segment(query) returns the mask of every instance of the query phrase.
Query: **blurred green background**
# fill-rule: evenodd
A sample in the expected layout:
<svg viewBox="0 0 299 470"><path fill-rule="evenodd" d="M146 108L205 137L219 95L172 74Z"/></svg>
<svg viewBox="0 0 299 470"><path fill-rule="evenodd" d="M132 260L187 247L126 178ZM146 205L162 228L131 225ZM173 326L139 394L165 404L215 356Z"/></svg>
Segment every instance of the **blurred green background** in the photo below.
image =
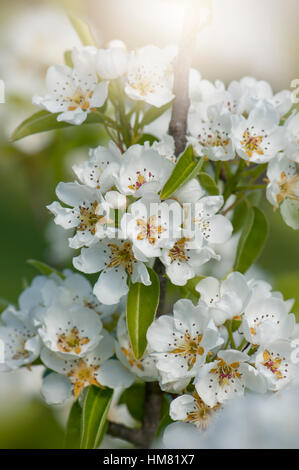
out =
<svg viewBox="0 0 299 470"><path fill-rule="evenodd" d="M101 127L92 125L29 138L13 146L8 143L9 134L23 119L35 110L30 104L33 92L43 92L43 80L47 66L54 62L62 63L64 50L79 43L63 11L70 8L90 23L99 45L104 45L112 39L123 39L131 48L150 43L163 45L177 41L180 29L182 0L87 0L57 1L1 0L0 31L0 78L6 82L6 104L0 104L0 257L1 267L0 297L15 304L22 289L37 273L25 262L30 258L43 260L59 268L70 266L70 254L64 232L54 227L45 206L54 199L56 183L71 179L71 164L86 157L88 149L106 141L106 135ZM299 11L298 0L225 0L214 0L213 22L199 35L195 64L205 78L228 81L246 75L268 80L275 90L289 88L292 80L299 77L298 34L297 20ZM41 371L33 372L25 371L22 377L13 378L11 374L0 374L0 448L53 448L62 446L62 427L66 414L64 409L52 410L41 402L38 392ZM273 212L272 207L264 201L263 206L270 224L270 232L267 244L257 266L272 283L275 288L282 291L285 296L296 298L295 311L299 316L299 235L284 224L278 212Z"/></svg>

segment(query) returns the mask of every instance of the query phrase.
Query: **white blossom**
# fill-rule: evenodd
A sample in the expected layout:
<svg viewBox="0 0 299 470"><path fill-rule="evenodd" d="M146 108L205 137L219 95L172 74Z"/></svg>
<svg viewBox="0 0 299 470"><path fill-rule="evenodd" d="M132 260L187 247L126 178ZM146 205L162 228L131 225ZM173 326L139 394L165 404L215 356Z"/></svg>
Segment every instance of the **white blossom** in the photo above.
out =
<svg viewBox="0 0 299 470"><path fill-rule="evenodd" d="M265 344L258 349L255 360L255 364L257 369L266 380L268 389L274 391L280 390L282 388L298 379L298 364L294 364L291 357L294 350L291 341L286 339L277 339L277 340L268 344Z"/></svg>
<svg viewBox="0 0 299 470"><path fill-rule="evenodd" d="M214 323L209 316L207 307L200 301L195 307L189 299L181 299L175 303L173 310L173 316L163 315L152 323L147 332L147 338L149 346L153 350L153 355L156 359L156 364L161 376L161 387L164 389L178 390L184 388L189 382L191 378L195 376L204 363L207 356L211 351L222 343Z"/></svg>
<svg viewBox="0 0 299 470"><path fill-rule="evenodd" d="M251 358L246 354L232 349L228 350L219 351L216 360L205 365L199 370L194 382L196 390L201 399L208 405L212 407L229 399L235 398L243 395L246 387L256 392L265 393L266 389L266 385L264 379L253 366L249 364Z"/></svg>
<svg viewBox="0 0 299 470"><path fill-rule="evenodd" d="M149 192L159 192L167 181L173 169L174 165L167 159L162 157L156 149L152 148L145 144L144 146L138 145L131 146L123 155L116 184L120 191L124 194L139 197Z"/></svg>
<svg viewBox="0 0 299 470"><path fill-rule="evenodd" d="M215 278L211 277L207 277L199 282L196 287L196 289L200 294L201 300L209 307L209 311L217 325L221 325L227 320L240 319L249 300L251 293L245 278L241 273L233 272L228 275L226 279L220 282Z"/></svg>
<svg viewBox="0 0 299 470"><path fill-rule="evenodd" d="M148 347L143 355L140 359L136 359L134 355L128 332L126 321L126 315L122 314L119 319L117 326L116 354L118 358L122 363L132 373L143 380L148 381L152 381L157 380L158 376L158 372L155 365L155 360L150 354L150 350Z"/></svg>
<svg viewBox="0 0 299 470"><path fill-rule="evenodd" d="M109 205L98 190L80 184L76 182L72 183L64 183L60 182L56 189L56 193L59 199L65 204L71 206L71 208L64 208L59 202L54 202L47 207L55 216L54 222L66 229L72 228L76 228L76 234L69 241L69 246L76 249L84 246L88 246L96 239L106 236L112 235L115 233L113 226L108 225L113 222L109 217L110 209Z"/></svg>
<svg viewBox="0 0 299 470"><path fill-rule="evenodd" d="M247 161L257 163L264 163L269 161L284 149L285 141L283 129L279 125L280 117L278 112L272 105L262 102L257 105L250 113L247 119L242 116L233 116L232 139L234 145L239 156Z"/></svg>
<svg viewBox="0 0 299 470"><path fill-rule="evenodd" d="M47 110L52 113L58 113L57 121L65 121L71 124L80 125L86 120L87 114L102 106L105 102L108 94L107 82L98 82L98 78L93 70L72 69L64 65L56 65L49 68L47 73L46 82L48 92L44 97L36 95L33 98L33 104L37 105Z"/></svg>
<svg viewBox="0 0 299 470"><path fill-rule="evenodd" d="M150 280L148 272L143 262L148 260L139 252L133 249L131 241L124 239L103 239L89 247L81 249L81 254L73 259L73 263L76 269L86 273L94 273L101 272L99 278L94 287L94 293L101 303L108 305L117 304L122 296L126 295L129 289L127 284L128 276L131 276L132 283L141 282L146 285L150 285Z"/></svg>
<svg viewBox="0 0 299 470"><path fill-rule="evenodd" d="M161 107L171 101L174 97L172 92L173 82L172 62L176 54L175 48L169 47L162 49L150 45L142 48L136 51L130 53L128 65L127 80L125 88L126 94L133 100L140 100L157 107Z"/></svg>

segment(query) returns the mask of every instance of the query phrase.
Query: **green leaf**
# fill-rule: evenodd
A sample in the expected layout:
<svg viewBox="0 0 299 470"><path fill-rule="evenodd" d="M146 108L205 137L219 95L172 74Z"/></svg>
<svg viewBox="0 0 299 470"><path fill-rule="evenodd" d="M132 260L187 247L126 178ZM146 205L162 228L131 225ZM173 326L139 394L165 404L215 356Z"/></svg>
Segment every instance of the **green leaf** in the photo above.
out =
<svg viewBox="0 0 299 470"><path fill-rule="evenodd" d="M158 307L160 291L160 286L158 276L152 269L148 268L148 270L152 284L148 287L141 283L134 283L130 282L130 286L127 301L127 322L128 330L134 354L137 359L141 358L146 348L147 344L146 334L149 327L153 321Z"/></svg>
<svg viewBox="0 0 299 470"><path fill-rule="evenodd" d="M146 142L149 142L151 146L154 142L158 142L159 140L158 138L150 134L143 134L139 139L137 142L137 144L142 145Z"/></svg>
<svg viewBox="0 0 299 470"><path fill-rule="evenodd" d="M285 199L281 205L280 209L282 217L286 224L295 230L299 230L299 201L297 200Z"/></svg>
<svg viewBox="0 0 299 470"><path fill-rule="evenodd" d="M156 438L160 436L165 428L165 427L174 422L171 418L169 414L169 410L171 401L171 396L167 394L163 394L162 400L161 415L160 421L156 434Z"/></svg>
<svg viewBox="0 0 299 470"><path fill-rule="evenodd" d="M3 298L0 298L0 313L2 313L10 304L10 302Z"/></svg>
<svg viewBox="0 0 299 470"><path fill-rule="evenodd" d="M207 173L203 172L201 172L198 174L198 178L201 185L210 195L219 195L219 190L216 183L212 177Z"/></svg>
<svg viewBox="0 0 299 470"><path fill-rule="evenodd" d="M234 270L245 273L256 260L258 257L264 245L268 231L268 225L265 217L261 210L256 207L251 207L248 212L247 218L239 242L234 266Z"/></svg>
<svg viewBox="0 0 299 470"><path fill-rule="evenodd" d="M161 194L161 199L166 199L172 195L176 191L184 184L185 184L192 178L197 175L200 170L202 166L204 161L204 156L200 159L195 159L194 155L193 146L188 146L177 162L172 173L162 189Z"/></svg>
<svg viewBox="0 0 299 470"><path fill-rule="evenodd" d="M196 305L200 297L200 295L195 289L198 283L203 279L204 279L204 276L200 276L196 275L185 284L184 286L180 287L180 291L181 293L180 297L190 299Z"/></svg>
<svg viewBox="0 0 299 470"><path fill-rule="evenodd" d="M247 216L248 210L248 205L244 200L240 200L234 210L232 220L233 229L233 233L237 232L241 229L245 222ZM247 195L247 199L252 206L258 206L260 202L262 194L261 195L261 190L252 190L248 196Z"/></svg>
<svg viewBox="0 0 299 470"><path fill-rule="evenodd" d="M245 222L247 215L248 210L248 206L245 201L241 200L243 201L238 202L238 203L234 210L232 220L233 229L233 233L235 233L239 231L242 227Z"/></svg>
<svg viewBox="0 0 299 470"><path fill-rule="evenodd" d="M81 427L82 413L82 408L77 399L74 403L70 411L69 417L67 422L66 431L65 437L64 448L69 449L76 449L80 448Z"/></svg>
<svg viewBox="0 0 299 470"><path fill-rule="evenodd" d="M145 396L145 383L135 383L125 390L120 397L119 404L126 404L127 407L132 417L138 421L142 421L143 417L144 410Z"/></svg>
<svg viewBox="0 0 299 470"><path fill-rule="evenodd" d="M81 41L84 46L95 46L96 44L90 29L88 25L86 23L76 16L70 14L69 17L70 20Z"/></svg>
<svg viewBox="0 0 299 470"><path fill-rule="evenodd" d="M61 272L54 268L44 263L37 260L32 259L28 259L27 262L29 264L39 271L42 274L47 276L53 273L54 273L63 279L66 277L61 273Z"/></svg>
<svg viewBox="0 0 299 470"><path fill-rule="evenodd" d="M153 107L152 107L147 111L146 111L140 124L139 125L140 129L157 119L169 109L172 105L172 101L159 108Z"/></svg>
<svg viewBox="0 0 299 470"><path fill-rule="evenodd" d="M90 385L85 397L83 408L81 426L82 424L81 442L80 449L93 449L98 448L104 435L106 421L113 394L113 390L108 388L102 389L94 385Z"/></svg>
<svg viewBox="0 0 299 470"><path fill-rule="evenodd" d="M34 114L21 123L13 133L10 139L10 142L14 142L33 134L54 130L70 127L78 127L66 122L58 122L57 117L60 113L51 113L45 110L43 110ZM99 111L88 114L86 119L83 124L94 124L103 123L105 118L103 114Z"/></svg>

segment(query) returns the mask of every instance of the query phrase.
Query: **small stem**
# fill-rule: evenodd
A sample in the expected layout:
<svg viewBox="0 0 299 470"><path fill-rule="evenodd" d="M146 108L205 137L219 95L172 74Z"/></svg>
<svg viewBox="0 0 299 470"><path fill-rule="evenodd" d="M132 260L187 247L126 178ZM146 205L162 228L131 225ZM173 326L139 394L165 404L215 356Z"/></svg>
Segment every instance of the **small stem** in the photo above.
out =
<svg viewBox="0 0 299 470"><path fill-rule="evenodd" d="M246 340L247 339L243 338L238 348L239 351L241 351L243 347L246 342Z"/></svg>
<svg viewBox="0 0 299 470"><path fill-rule="evenodd" d="M227 330L230 344L233 349L236 349L235 341L234 340L232 331L231 322L229 319L225 324L224 324Z"/></svg>
<svg viewBox="0 0 299 470"><path fill-rule="evenodd" d="M221 214L225 216L226 214L235 208L240 201L241 199L241 197L238 197L231 205L221 212Z"/></svg>

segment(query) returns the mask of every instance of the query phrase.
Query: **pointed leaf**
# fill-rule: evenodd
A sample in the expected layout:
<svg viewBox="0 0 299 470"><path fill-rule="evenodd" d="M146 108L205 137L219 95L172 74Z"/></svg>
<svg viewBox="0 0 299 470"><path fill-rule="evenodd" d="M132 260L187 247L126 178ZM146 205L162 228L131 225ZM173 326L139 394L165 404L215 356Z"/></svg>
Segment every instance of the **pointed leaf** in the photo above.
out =
<svg viewBox="0 0 299 470"><path fill-rule="evenodd" d="M265 217L261 210L256 207L251 207L248 212L247 218L239 242L234 266L234 270L245 273L256 260L258 257L264 245L268 231L268 225Z"/></svg>
<svg viewBox="0 0 299 470"><path fill-rule="evenodd" d="M1 297L0 300L0 313L4 311L10 304L11 303L7 300Z"/></svg>
<svg viewBox="0 0 299 470"><path fill-rule="evenodd" d="M82 408L77 399L74 403L70 411L66 429L64 448L68 449L76 449L80 448L81 425L82 415Z"/></svg>
<svg viewBox="0 0 299 470"><path fill-rule="evenodd" d="M92 34L89 26L83 21L79 18L73 15L69 15L69 18L83 45L86 46L96 46L95 41Z"/></svg>
<svg viewBox="0 0 299 470"><path fill-rule="evenodd" d="M181 156L179 158L176 164L172 173L162 189L161 194L161 199L166 199L169 197L183 185L185 184L192 178L198 174L202 166L204 161L204 157L197 159L194 156L193 146L188 146Z"/></svg>
<svg viewBox="0 0 299 470"><path fill-rule="evenodd" d="M81 427L82 425L81 444L81 449L93 449L98 448L103 438L105 430L105 425L113 394L113 390L108 388L102 389L94 385L90 385L85 397L83 408Z"/></svg>
<svg viewBox="0 0 299 470"><path fill-rule="evenodd" d="M16 129L13 133L10 139L10 142L14 142L33 134L54 130L70 127L77 127L72 124L65 122L58 122L57 117L60 113L51 113L45 110L43 110L34 114L21 123ZM99 110L94 113L90 113L82 125L87 124L96 124L103 123L105 118Z"/></svg>
<svg viewBox="0 0 299 470"><path fill-rule="evenodd" d="M124 391L120 397L118 404L126 404L127 407L132 417L138 421L142 421L144 411L145 395L145 383L136 382Z"/></svg>
<svg viewBox="0 0 299 470"><path fill-rule="evenodd" d="M198 174L198 178L201 185L210 195L219 195L219 189L216 184L216 183L212 177L207 173L203 172L201 172Z"/></svg>
<svg viewBox="0 0 299 470"><path fill-rule="evenodd" d="M32 259L30 259L26 261L29 264L39 271L42 274L47 276L53 273L54 273L63 279L66 277L60 272L56 269L50 266L45 263Z"/></svg>
<svg viewBox="0 0 299 470"><path fill-rule="evenodd" d="M141 283L132 283L131 281L127 301L127 322L128 330L134 354L137 359L141 358L146 348L147 344L146 334L149 327L153 321L156 313L159 301L160 287L158 276L152 269L148 268L149 273L152 284L148 287Z"/></svg>

